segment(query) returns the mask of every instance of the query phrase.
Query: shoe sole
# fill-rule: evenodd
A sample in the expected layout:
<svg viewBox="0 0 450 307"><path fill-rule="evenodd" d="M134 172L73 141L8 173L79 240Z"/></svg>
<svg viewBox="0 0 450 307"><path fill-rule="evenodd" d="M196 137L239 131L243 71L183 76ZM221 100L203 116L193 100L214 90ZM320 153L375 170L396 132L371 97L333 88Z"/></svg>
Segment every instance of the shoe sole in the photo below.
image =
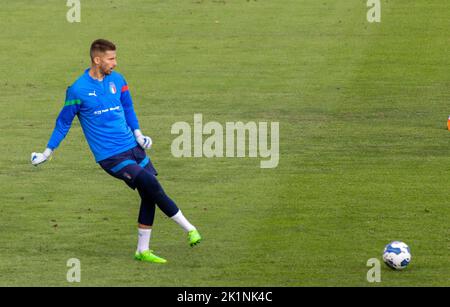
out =
<svg viewBox="0 0 450 307"><path fill-rule="evenodd" d="M201 242L201 239L195 242L190 243L190 246L193 247L197 245Z"/></svg>
<svg viewBox="0 0 450 307"><path fill-rule="evenodd" d="M135 258L137 257L133 258L137 261L149 263L164 264L168 263L167 262L167 260L164 262L148 261L144 260L140 258Z"/></svg>

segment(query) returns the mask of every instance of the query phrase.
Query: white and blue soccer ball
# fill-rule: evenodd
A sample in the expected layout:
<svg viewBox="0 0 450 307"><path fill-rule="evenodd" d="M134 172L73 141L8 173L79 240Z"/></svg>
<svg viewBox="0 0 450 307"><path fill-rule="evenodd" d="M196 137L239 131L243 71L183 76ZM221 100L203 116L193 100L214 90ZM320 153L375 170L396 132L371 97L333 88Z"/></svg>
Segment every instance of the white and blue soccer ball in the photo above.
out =
<svg viewBox="0 0 450 307"><path fill-rule="evenodd" d="M388 266L393 269L400 270L405 269L411 261L411 254L410 249L406 243L399 241L394 241L385 246L383 254L383 260L386 264Z"/></svg>

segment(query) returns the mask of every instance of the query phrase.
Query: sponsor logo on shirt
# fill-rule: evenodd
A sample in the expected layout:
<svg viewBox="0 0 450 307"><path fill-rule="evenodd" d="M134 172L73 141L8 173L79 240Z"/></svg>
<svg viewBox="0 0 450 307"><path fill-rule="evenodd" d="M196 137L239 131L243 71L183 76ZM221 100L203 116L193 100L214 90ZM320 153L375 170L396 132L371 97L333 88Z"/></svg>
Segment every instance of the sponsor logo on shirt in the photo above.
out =
<svg viewBox="0 0 450 307"><path fill-rule="evenodd" d="M95 115L100 115L107 112L111 111L120 110L120 106L115 106L117 107L113 107L101 110L95 111L94 112Z"/></svg>

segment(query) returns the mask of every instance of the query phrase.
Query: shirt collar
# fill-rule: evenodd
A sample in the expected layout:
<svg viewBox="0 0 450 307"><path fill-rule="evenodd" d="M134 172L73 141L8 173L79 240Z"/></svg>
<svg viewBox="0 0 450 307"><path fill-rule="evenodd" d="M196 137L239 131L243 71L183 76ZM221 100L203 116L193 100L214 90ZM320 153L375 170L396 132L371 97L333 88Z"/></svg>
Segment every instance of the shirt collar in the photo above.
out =
<svg viewBox="0 0 450 307"><path fill-rule="evenodd" d="M101 83L107 78L107 75L105 75L102 81L97 80L90 76L89 72L91 68L88 68L86 69L84 74L86 75L88 79L92 81L98 83L96 84Z"/></svg>

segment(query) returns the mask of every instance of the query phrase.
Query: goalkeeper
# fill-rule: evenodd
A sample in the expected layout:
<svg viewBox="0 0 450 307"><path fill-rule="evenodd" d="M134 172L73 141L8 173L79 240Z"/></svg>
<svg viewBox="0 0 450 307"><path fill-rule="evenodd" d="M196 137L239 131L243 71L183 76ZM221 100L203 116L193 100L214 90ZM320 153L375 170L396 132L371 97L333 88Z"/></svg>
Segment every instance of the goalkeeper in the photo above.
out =
<svg viewBox="0 0 450 307"><path fill-rule="evenodd" d="M31 153L31 163L36 166L48 160L67 134L75 116L78 116L84 134L97 162L108 174L124 181L130 188L138 190L141 200L138 222L138 244L134 259L142 261L166 264L166 260L156 255L149 249L151 232L154 219L156 204L169 217L181 226L188 235L189 244L193 246L201 242L201 236L194 226L187 220L174 202L166 194L156 178L157 172L144 151L152 146L152 139L141 132L127 83L119 73L113 71L117 64L115 44L106 40L100 39L93 42L90 49L91 65L75 83L67 89L65 104L56 121L56 125L48 143L47 147L43 153Z"/></svg>

